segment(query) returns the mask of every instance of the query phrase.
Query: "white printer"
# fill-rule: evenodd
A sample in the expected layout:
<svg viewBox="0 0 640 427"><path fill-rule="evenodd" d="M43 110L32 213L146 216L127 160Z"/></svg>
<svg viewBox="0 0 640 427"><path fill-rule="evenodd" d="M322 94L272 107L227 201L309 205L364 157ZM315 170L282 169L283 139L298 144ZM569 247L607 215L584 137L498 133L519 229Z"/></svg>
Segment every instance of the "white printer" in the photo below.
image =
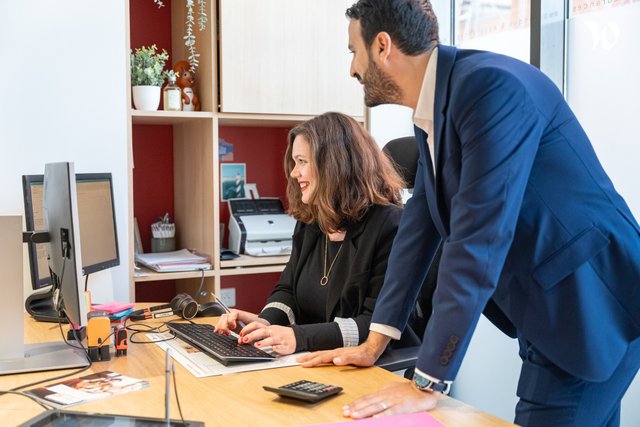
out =
<svg viewBox="0 0 640 427"><path fill-rule="evenodd" d="M229 247L234 253L258 256L287 255L291 253L292 245L292 237L296 221L285 213L282 203L278 198L261 198L257 199L228 199L228 204L230 212L229 229Z"/></svg>

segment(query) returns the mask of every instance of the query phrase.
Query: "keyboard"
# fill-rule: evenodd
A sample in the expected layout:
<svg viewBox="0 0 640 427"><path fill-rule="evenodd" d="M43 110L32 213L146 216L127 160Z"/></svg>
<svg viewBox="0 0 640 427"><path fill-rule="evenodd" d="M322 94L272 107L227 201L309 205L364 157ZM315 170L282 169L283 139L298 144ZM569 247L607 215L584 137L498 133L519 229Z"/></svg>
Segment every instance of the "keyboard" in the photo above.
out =
<svg viewBox="0 0 640 427"><path fill-rule="evenodd" d="M207 324L183 323L170 322L165 325L178 337L197 347L204 352L217 360L225 366L230 363L247 362L257 362L274 360L275 356L269 354L249 344L238 344L236 337L214 333L214 329L212 325Z"/></svg>

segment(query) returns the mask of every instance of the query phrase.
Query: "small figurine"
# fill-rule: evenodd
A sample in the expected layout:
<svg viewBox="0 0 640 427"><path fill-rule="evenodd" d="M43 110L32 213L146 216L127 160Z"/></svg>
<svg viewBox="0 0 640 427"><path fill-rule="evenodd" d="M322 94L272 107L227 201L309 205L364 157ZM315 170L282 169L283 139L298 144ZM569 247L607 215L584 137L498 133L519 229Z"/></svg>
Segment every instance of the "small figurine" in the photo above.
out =
<svg viewBox="0 0 640 427"><path fill-rule="evenodd" d="M182 111L200 111L200 106L199 100L193 89L195 85L195 74L191 71L189 63L186 61L179 61L174 65L173 69L177 77L177 85L181 88L183 105Z"/></svg>

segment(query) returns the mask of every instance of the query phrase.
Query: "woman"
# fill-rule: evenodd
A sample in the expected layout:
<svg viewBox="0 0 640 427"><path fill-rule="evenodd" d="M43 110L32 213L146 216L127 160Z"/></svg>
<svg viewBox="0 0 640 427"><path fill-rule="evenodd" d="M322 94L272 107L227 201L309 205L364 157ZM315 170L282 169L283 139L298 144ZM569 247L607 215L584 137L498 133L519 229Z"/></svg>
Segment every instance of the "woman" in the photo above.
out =
<svg viewBox="0 0 640 427"><path fill-rule="evenodd" d="M257 315L246 311L234 310L221 316L216 327L217 333L228 333L239 321L247 324L240 332L240 343L255 343L256 347L269 347L281 354L357 345L366 339L375 302L383 283L387 260L402 212L400 192L403 183L389 159L381 151L369 133L353 119L343 114L329 112L298 125L290 131L285 159L285 171L288 177L287 194L290 214L298 221L294 231L291 257L261 313Z"/></svg>

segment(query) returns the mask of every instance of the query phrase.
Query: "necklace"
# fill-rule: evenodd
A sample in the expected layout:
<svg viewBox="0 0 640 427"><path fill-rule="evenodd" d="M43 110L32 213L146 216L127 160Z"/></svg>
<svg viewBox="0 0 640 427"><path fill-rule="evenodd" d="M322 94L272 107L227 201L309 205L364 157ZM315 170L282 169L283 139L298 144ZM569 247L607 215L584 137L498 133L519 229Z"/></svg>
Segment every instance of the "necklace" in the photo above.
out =
<svg viewBox="0 0 640 427"><path fill-rule="evenodd" d="M320 286L325 286L328 282L328 277L334 264L335 263L343 245L344 241L341 244L333 260L330 265L328 271L327 269L328 247L328 237L329 236L325 235L325 249L324 258L323 275L320 281Z"/></svg>

